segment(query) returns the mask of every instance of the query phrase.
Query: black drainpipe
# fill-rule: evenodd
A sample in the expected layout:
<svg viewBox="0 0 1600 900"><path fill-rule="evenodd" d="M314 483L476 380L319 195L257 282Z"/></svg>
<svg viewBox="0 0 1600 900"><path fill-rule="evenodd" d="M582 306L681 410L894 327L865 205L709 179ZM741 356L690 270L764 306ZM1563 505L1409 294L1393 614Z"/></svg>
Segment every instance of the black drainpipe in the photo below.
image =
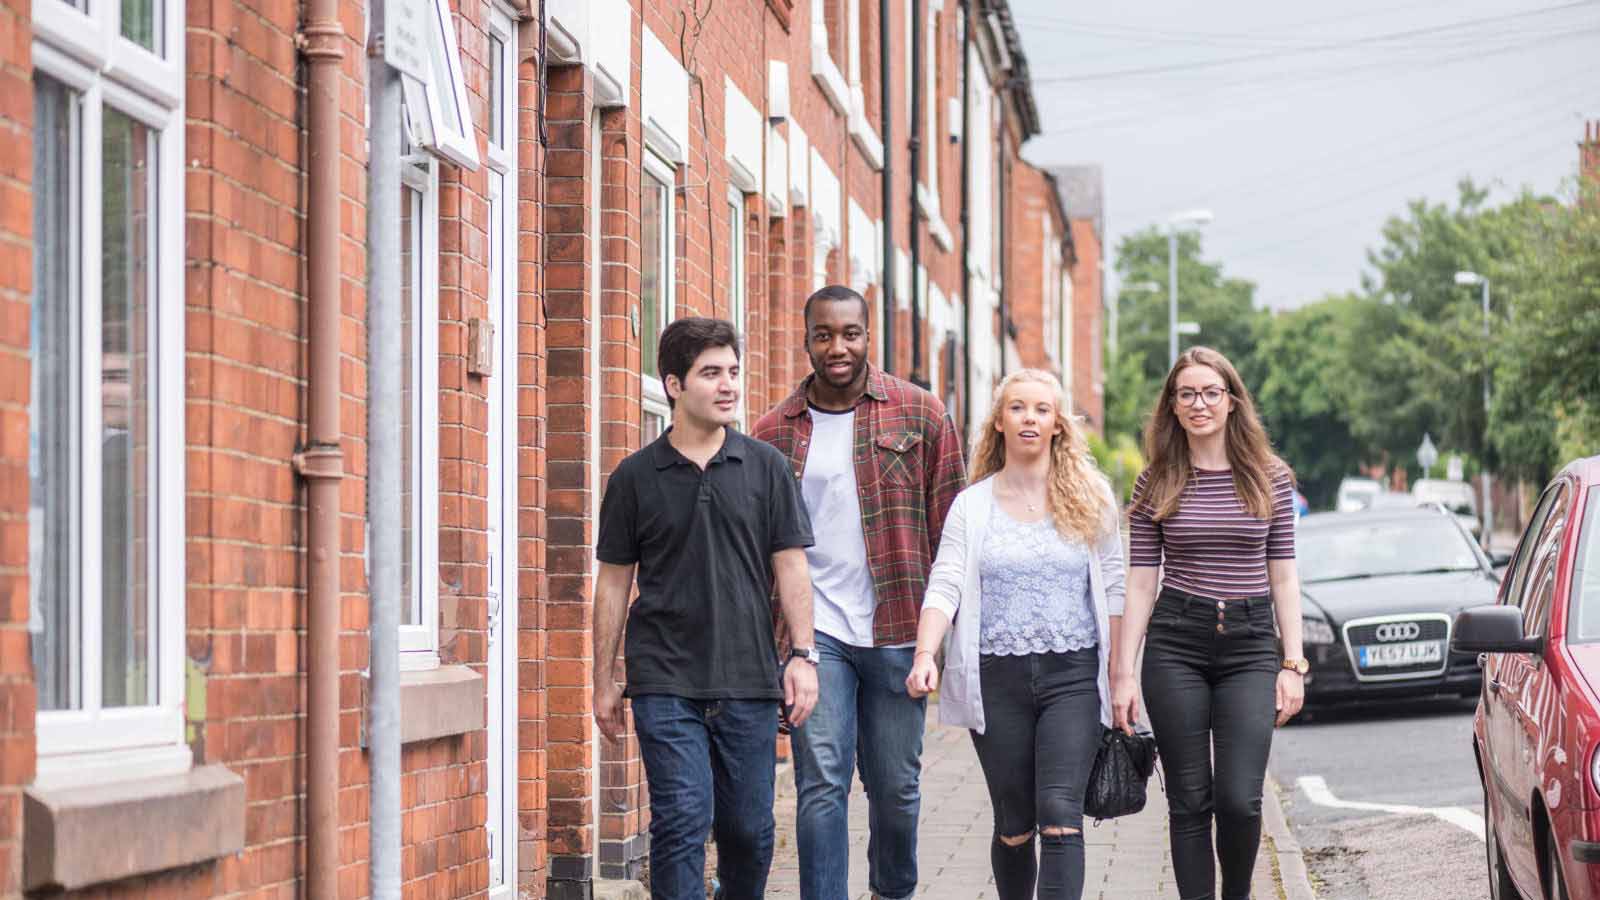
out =
<svg viewBox="0 0 1600 900"><path fill-rule="evenodd" d="M910 223L911 325L911 380L925 389L929 387L924 374L922 335L922 292L918 274L921 258L921 235L920 222L922 211L917 189L921 170L920 162L921 152L920 129L924 123L922 114L924 57L922 9L922 0L911 0L911 44L912 76L908 86L910 102L909 169Z"/></svg>
<svg viewBox="0 0 1600 900"><path fill-rule="evenodd" d="M970 434L971 425L972 369L971 342L972 276L970 261L971 240L970 235L970 144L972 133L970 118L970 95L972 88L971 58L972 0L962 0L962 30L960 47L962 55L962 76L960 157L960 200L959 221L961 232L962 295L963 301L962 339L963 395L961 402L963 438Z"/></svg>
<svg viewBox="0 0 1600 900"><path fill-rule="evenodd" d="M884 158L882 176L883 267L881 275L883 287L883 332L884 338L883 371L892 374L895 351L894 261L894 244L892 220L893 195L892 106L892 82L889 63L891 59L890 19L891 5L890 0L880 0L879 38L880 50L881 95L880 114Z"/></svg>
<svg viewBox="0 0 1600 900"><path fill-rule="evenodd" d="M1009 185L1010 161L1006 157L1008 127L1006 94L1009 90L1009 83L1003 82L999 102L999 127L997 131L996 153L999 164L999 207L997 229L998 244L1001 249L999 265L1000 290L998 296L999 332L999 374L1002 378L1007 374L1006 357L1006 339L1008 335L1010 321L1007 302L1009 290L1009 248L1007 242L1008 189Z"/></svg>

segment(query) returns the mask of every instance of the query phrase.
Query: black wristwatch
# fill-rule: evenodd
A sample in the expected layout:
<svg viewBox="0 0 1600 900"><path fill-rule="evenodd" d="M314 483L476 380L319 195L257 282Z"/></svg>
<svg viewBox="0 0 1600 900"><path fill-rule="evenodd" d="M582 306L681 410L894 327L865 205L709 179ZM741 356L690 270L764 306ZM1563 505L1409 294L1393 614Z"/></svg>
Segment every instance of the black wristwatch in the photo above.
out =
<svg viewBox="0 0 1600 900"><path fill-rule="evenodd" d="M814 646L805 648L793 648L790 652L790 659L801 659L815 666L820 663L820 655Z"/></svg>

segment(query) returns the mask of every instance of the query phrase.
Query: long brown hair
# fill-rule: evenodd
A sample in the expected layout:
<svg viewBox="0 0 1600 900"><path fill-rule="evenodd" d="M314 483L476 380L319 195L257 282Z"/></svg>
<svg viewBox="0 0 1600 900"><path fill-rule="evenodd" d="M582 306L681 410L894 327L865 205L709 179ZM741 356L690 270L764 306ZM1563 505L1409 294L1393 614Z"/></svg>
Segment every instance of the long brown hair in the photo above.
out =
<svg viewBox="0 0 1600 900"><path fill-rule="evenodd" d="M1004 435L997 428L1009 387L1022 382L1040 383L1052 389L1056 406L1058 429L1051 437L1047 503L1056 531L1064 537L1077 537L1090 543L1104 532L1103 518L1109 501L1104 476L1100 473L1085 438L1066 404L1065 392L1059 380L1049 372L1037 369L1023 369L1005 376L995 392L992 408L982 428L971 466L970 482L975 483L999 471L1006 464Z"/></svg>
<svg viewBox="0 0 1600 900"><path fill-rule="evenodd" d="M1224 444L1233 475L1235 490L1244 508L1255 518L1266 520L1272 518L1273 480L1292 471L1273 451L1250 394L1231 362L1217 350L1196 346L1181 354L1166 378L1144 431L1144 453L1147 459L1145 488L1133 501L1150 509L1152 518L1160 522L1176 513L1188 483L1192 467L1186 433L1178 418L1173 397L1180 372L1192 366L1209 367L1221 376L1233 403L1225 424Z"/></svg>

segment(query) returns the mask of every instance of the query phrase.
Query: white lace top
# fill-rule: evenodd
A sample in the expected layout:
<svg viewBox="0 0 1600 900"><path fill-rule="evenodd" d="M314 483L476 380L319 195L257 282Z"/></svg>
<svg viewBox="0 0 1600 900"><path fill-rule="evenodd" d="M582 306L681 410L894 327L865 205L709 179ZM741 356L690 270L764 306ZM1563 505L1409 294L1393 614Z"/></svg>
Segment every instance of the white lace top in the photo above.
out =
<svg viewBox="0 0 1600 900"><path fill-rule="evenodd" d="M978 652L985 655L1015 655L1080 650L1097 645L1097 623L1090 594L1089 569L1091 558L1090 550L1081 540L1062 538L1049 516L1032 523L1017 522L997 504L980 555L981 618Z"/></svg>

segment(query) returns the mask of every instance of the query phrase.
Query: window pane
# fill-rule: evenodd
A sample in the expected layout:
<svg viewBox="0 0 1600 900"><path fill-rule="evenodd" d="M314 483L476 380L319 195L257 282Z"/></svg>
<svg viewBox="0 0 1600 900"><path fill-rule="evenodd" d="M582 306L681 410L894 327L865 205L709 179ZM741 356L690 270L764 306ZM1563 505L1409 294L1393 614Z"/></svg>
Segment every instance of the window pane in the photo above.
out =
<svg viewBox="0 0 1600 900"><path fill-rule="evenodd" d="M58 82L36 71L34 78L33 182L34 186L33 229L34 236L32 313L30 330L32 367L29 425L29 589L32 654L40 710L81 709L81 599L72 576L78 543L72 511L79 449L74 384L77 368L77 324L74 314L80 304L78 264L80 236L76 213L81 197L78 162L80 155L79 96Z"/></svg>
<svg viewBox="0 0 1600 900"><path fill-rule="evenodd" d="M489 60L490 62L489 127L488 131L491 143L498 146L504 146L503 123L503 111L504 43L492 35L489 40L490 46Z"/></svg>
<svg viewBox="0 0 1600 900"><path fill-rule="evenodd" d="M122 36L158 54L163 52L159 39L160 27L160 0L121 0L121 30Z"/></svg>
<svg viewBox="0 0 1600 900"><path fill-rule="evenodd" d="M107 707L154 703L150 668L154 618L150 568L149 471L152 457L151 412L150 300L153 295L156 185L153 165L156 158L156 138L150 128L109 107L103 115L101 368L102 538L102 704Z"/></svg>
<svg viewBox="0 0 1600 900"><path fill-rule="evenodd" d="M461 114L457 106L451 65L452 61L448 59L447 47L441 31L437 40L432 41L430 57L433 74L434 88L431 94L440 105L440 119L453 133L469 133L462 125ZM436 14L434 20L436 28L453 27L448 15L442 23ZM436 139L442 139L443 135L436 135Z"/></svg>
<svg viewBox="0 0 1600 900"><path fill-rule="evenodd" d="M649 410L645 410L643 414L642 441L641 446L647 445L652 442L666 430L667 424L667 417L662 413Z"/></svg>
<svg viewBox="0 0 1600 900"><path fill-rule="evenodd" d="M413 189L403 186L401 202L401 281L400 298L402 342L401 469L406 475L401 484L401 595L403 599L400 620L402 625L414 625L420 622L420 599L415 588L416 544L420 534L414 519L417 508L415 500L419 481L417 468L419 464L417 414L420 398L417 388L416 366L418 358L416 318L420 305L418 272L421 259L421 196Z"/></svg>
<svg viewBox="0 0 1600 900"><path fill-rule="evenodd" d="M667 186L646 171L643 176L641 220L641 271L640 316L642 371L646 376L658 376L657 359L657 346L665 298L665 286L662 278L667 277L666 252L666 238Z"/></svg>
<svg viewBox="0 0 1600 900"><path fill-rule="evenodd" d="M1591 488L1580 536L1577 562L1572 575L1572 618L1577 624L1568 626L1569 640L1591 641L1600 638L1600 489Z"/></svg>

